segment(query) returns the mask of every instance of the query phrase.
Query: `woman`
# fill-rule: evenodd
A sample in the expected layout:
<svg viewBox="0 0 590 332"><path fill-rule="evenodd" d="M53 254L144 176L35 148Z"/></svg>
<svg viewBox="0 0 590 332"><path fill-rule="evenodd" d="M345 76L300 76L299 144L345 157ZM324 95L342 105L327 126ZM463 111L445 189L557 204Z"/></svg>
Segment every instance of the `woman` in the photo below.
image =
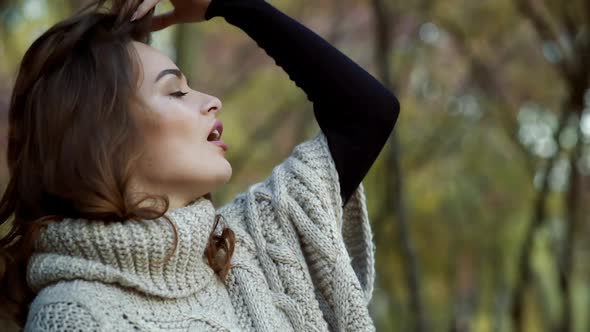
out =
<svg viewBox="0 0 590 332"><path fill-rule="evenodd" d="M374 280L374 251L362 180L383 147L397 119L400 108L396 98L373 77L317 35L263 0L173 0L174 12L152 17L157 0L112 1L111 10L105 12L103 0L53 27L36 40L24 56L11 99L8 161L11 178L0 204L0 217L3 222L14 216L9 233L2 241L2 307L29 331L129 331L185 330L190 331L369 331L375 329L368 311ZM224 131L216 117L222 106L218 98L190 89L183 74L170 59L148 45L149 32L177 23L207 21L219 15L248 34L286 71L291 79L307 93L322 132L295 147L290 157L274 168L271 175L219 209L213 208L209 194L231 178L231 166L224 157L227 147L220 139Z"/></svg>

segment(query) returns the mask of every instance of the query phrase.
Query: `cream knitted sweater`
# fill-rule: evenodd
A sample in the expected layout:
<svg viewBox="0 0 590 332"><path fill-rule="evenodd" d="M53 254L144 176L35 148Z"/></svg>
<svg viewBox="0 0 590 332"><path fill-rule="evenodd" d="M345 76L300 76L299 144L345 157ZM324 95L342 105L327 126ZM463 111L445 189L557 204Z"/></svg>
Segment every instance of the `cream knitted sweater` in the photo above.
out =
<svg viewBox="0 0 590 332"><path fill-rule="evenodd" d="M374 250L363 185L359 186L346 206L342 209L338 176L324 134L320 132L317 136L296 146L290 156L272 170L271 176L236 196L234 200L217 210L204 196L185 207L170 210L167 214L178 226L179 238L178 247L173 257L165 264L158 266L173 245L174 236L171 226L162 219L113 223L66 219L50 225L38 240L27 269L27 283L38 293L31 305L25 331L304 331L373 331L374 326L367 307L371 297L374 279ZM231 270L226 281L221 281L207 264L203 254L216 212L224 217L217 231L223 226L232 227L237 239Z"/></svg>

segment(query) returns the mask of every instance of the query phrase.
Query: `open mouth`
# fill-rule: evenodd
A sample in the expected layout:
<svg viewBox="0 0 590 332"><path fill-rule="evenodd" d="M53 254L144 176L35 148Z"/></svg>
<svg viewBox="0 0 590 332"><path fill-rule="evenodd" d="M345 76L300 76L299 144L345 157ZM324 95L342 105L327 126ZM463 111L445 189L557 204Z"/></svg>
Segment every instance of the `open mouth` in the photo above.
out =
<svg viewBox="0 0 590 332"><path fill-rule="evenodd" d="M216 141L220 139L221 135L218 129L214 129L209 135L207 138L208 141Z"/></svg>
<svg viewBox="0 0 590 332"><path fill-rule="evenodd" d="M207 138L207 140L220 147L225 151L227 151L228 147L221 139L221 138L223 131L223 126L221 122L222 121L216 120Z"/></svg>
<svg viewBox="0 0 590 332"><path fill-rule="evenodd" d="M207 138L208 141L217 141L221 139L221 136L223 132L223 126L221 122L217 118L210 132L210 133Z"/></svg>

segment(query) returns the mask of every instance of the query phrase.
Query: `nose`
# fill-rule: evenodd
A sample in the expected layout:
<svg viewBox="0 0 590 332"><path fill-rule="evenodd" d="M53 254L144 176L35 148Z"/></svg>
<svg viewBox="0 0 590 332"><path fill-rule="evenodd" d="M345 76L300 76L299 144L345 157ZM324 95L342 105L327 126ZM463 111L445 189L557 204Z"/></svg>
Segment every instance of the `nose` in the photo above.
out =
<svg viewBox="0 0 590 332"><path fill-rule="evenodd" d="M222 104L220 100L216 97L210 96L210 97L209 101L204 105L206 106L202 109L202 113L205 115L211 112L212 112L216 113L220 111L222 107Z"/></svg>

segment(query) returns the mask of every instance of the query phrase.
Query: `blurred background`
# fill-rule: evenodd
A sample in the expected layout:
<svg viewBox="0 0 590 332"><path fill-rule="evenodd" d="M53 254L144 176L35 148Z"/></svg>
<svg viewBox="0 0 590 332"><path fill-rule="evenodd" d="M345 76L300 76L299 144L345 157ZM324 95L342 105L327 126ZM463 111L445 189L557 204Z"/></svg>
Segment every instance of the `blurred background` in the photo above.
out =
<svg viewBox="0 0 590 332"><path fill-rule="evenodd" d="M364 181L377 250L377 282L370 310L379 331L590 331L590 323L590 2L586 0L405 0L267 0L318 33L387 85L399 98L403 108L394 133ZM193 89L217 96L223 101L224 140L231 146L226 155L234 168L231 182L213 195L215 206L222 206L250 185L269 176L272 168L285 159L296 145L318 133L311 103L275 62L242 31L217 17L205 23L173 27L153 34L153 45L169 55L189 77ZM68 16L83 2L76 0L0 0L0 77L1 185L7 182L5 159L7 105L20 59L33 40L54 23ZM164 0L158 12L171 8Z"/></svg>

